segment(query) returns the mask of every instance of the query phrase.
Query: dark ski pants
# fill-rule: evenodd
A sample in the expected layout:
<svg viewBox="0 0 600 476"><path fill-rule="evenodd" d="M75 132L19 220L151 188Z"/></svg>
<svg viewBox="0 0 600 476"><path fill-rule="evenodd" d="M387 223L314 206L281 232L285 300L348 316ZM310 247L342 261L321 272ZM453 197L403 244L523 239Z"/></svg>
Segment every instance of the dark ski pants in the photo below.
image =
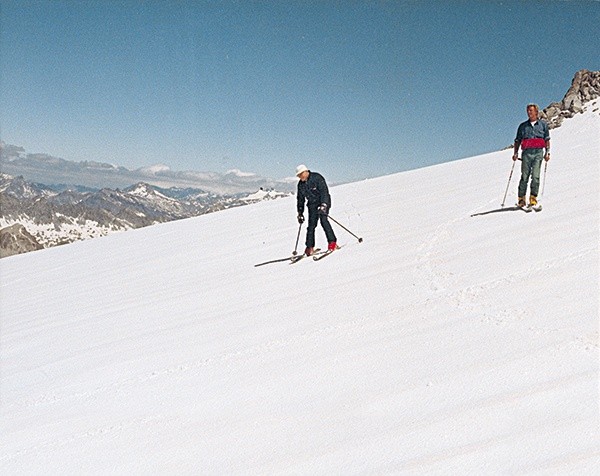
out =
<svg viewBox="0 0 600 476"><path fill-rule="evenodd" d="M531 187L530 191L532 196L537 196L539 191L541 165L543 158L543 149L527 149L522 152L521 179L519 184L518 195L520 197L525 197L526 195L529 179L531 176Z"/></svg>
<svg viewBox="0 0 600 476"><path fill-rule="evenodd" d="M317 209L309 208L308 221L308 225L306 239L306 247L315 247L315 230L320 218L321 225L326 235L328 243L337 241L336 237L330 224L327 215L319 214Z"/></svg>

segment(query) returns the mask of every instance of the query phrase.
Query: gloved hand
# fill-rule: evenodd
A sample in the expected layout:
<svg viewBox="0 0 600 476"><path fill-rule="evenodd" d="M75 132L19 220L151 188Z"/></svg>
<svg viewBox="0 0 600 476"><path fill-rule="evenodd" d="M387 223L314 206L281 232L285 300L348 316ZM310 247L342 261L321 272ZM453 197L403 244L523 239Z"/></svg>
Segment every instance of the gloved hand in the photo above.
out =
<svg viewBox="0 0 600 476"><path fill-rule="evenodd" d="M303 224L305 219L304 218L303 214L298 214L297 219L299 224Z"/></svg>
<svg viewBox="0 0 600 476"><path fill-rule="evenodd" d="M328 205L324 203L323 203L319 206L318 210L318 213L323 215L327 215L328 207Z"/></svg>

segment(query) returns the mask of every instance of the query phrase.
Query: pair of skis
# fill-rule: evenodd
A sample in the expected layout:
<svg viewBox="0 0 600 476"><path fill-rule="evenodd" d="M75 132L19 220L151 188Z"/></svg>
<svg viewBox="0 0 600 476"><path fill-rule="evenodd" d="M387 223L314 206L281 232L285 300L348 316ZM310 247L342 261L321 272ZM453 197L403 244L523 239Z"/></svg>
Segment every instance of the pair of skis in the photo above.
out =
<svg viewBox="0 0 600 476"><path fill-rule="evenodd" d="M517 204L517 207L522 210L526 212L526 213L530 213L532 211L538 212L542 211L542 205L538 203L537 205L530 205L524 206L522 207Z"/></svg>
<svg viewBox="0 0 600 476"><path fill-rule="evenodd" d="M253 265L256 267L274 263L283 262L289 261L290 264L294 264L303 259L309 256L305 254L299 255L294 255L287 257L268 261ZM314 261L318 261L330 255L334 250L328 250L322 251L317 248L309 257L312 257Z"/></svg>
<svg viewBox="0 0 600 476"><path fill-rule="evenodd" d="M334 252L336 250L341 248L342 247L338 245L335 249L329 249L322 251L320 249L316 249L311 256L312 257L314 261L318 261L328 256ZM292 262L300 261L298 260L302 258L307 256L305 255L301 255L301 257L297 260Z"/></svg>
<svg viewBox="0 0 600 476"><path fill-rule="evenodd" d="M313 253L309 256L311 257L312 257L314 261L317 261L329 255L334 250L328 250L322 251L319 249L315 249ZM292 258L290 265L291 264L293 264L307 257L309 257L308 255L304 254L300 255L298 255Z"/></svg>

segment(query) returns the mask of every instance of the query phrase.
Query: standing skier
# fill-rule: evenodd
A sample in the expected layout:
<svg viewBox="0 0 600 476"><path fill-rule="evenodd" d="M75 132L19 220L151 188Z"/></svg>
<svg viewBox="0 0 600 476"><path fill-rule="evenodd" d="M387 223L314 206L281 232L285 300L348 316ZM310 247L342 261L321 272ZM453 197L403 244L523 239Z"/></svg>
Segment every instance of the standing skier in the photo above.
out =
<svg viewBox="0 0 600 476"><path fill-rule="evenodd" d="M336 242L337 240L328 219L328 212L331 207L331 199L325 179L320 173L312 172L304 165L299 165L296 169L296 175L299 179L297 190L297 208L298 214L297 219L301 225L304 221L304 214L305 201L307 202L308 214L308 226L307 230L305 255L309 256L314 253L315 239L315 230L319 219L327 237L328 245L328 250L335 250L337 246Z"/></svg>
<svg viewBox="0 0 600 476"><path fill-rule="evenodd" d="M546 122L539 118L539 107L535 104L527 104L527 110L528 120L519 125L514 143L513 161L518 160L518 156L519 146L522 150L521 179L519 184L518 195L518 206L522 208L526 206L526 195L528 183L531 175L531 181L529 206L533 207L537 205L537 198L540 182L540 174L542 159L547 161L550 160L550 138L548 126Z"/></svg>

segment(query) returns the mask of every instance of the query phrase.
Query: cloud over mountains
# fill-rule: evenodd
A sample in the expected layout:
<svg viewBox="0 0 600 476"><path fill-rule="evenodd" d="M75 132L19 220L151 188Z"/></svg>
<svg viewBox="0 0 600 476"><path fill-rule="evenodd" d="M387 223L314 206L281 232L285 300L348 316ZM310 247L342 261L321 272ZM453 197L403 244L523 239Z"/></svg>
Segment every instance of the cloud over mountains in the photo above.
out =
<svg viewBox="0 0 600 476"><path fill-rule="evenodd" d="M26 180L48 184L69 184L95 188L124 188L140 182L145 182L158 187L195 188L218 194L229 194L253 192L260 188L292 191L296 182L288 179L277 180L234 169L225 173L192 171L176 171L163 164L158 164L131 170L126 167L91 161L71 161L45 154L29 153L22 147L0 142L0 164L2 172L14 176L23 176Z"/></svg>

